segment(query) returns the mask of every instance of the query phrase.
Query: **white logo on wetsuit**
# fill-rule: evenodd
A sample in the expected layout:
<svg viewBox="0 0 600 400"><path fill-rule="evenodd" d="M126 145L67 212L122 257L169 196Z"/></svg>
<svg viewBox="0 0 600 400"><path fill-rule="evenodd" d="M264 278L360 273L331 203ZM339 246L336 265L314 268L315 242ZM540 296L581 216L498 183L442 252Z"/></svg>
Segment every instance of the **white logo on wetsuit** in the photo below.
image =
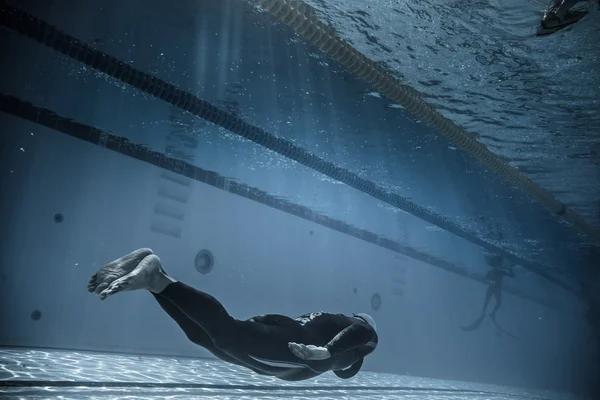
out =
<svg viewBox="0 0 600 400"><path fill-rule="evenodd" d="M323 312L316 312L314 313L306 314L299 317L295 319L301 326L303 326L310 322L317 317L323 315Z"/></svg>

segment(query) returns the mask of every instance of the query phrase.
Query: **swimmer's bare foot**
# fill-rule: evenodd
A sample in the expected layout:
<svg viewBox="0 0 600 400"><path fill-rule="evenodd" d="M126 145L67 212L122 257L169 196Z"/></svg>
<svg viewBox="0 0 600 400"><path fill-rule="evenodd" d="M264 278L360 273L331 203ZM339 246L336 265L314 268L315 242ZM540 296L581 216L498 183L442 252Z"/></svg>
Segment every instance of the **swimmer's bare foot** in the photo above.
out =
<svg viewBox="0 0 600 400"><path fill-rule="evenodd" d="M88 291L99 294L113 282L134 270L145 257L152 254L152 250L148 248L142 248L132 252L101 267L90 279L88 283Z"/></svg>
<svg viewBox="0 0 600 400"><path fill-rule="evenodd" d="M156 255L152 254L143 259L134 270L111 283L108 287L99 294L101 301L107 297L120 292L144 289L156 293L160 293L171 283L176 282L166 274L162 268L160 260Z"/></svg>

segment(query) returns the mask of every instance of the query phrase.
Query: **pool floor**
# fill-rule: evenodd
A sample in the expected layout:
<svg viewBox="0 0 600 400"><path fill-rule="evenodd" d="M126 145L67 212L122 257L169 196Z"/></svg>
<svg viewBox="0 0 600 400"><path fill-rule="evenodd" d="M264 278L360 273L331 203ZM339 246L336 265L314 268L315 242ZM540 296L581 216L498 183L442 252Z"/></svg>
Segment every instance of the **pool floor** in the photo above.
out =
<svg viewBox="0 0 600 400"><path fill-rule="evenodd" d="M341 380L329 373L305 382L287 382L255 374L242 368L211 359L198 359L161 356L146 356L78 351L34 349L0 348L0 399L45 399L50 398L73 399L243 399L369 399L373 400L394 399L444 400L455 399L488 400L513 399L551 400L582 399L574 396L544 391L534 391L517 388L380 373L362 372L350 380Z"/></svg>

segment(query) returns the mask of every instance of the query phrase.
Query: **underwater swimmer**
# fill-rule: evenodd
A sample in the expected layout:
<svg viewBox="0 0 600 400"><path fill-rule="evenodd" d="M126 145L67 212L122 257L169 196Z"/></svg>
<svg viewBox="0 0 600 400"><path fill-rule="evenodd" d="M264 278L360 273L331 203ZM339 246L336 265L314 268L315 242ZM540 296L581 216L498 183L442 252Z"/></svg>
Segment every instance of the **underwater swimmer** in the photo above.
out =
<svg viewBox="0 0 600 400"><path fill-rule="evenodd" d="M467 331L471 331L477 329L485 319L488 306L492 297L494 297L496 302L494 308L490 314L490 316L497 327L502 330L496 321L495 317L501 306L502 302L502 287L504 276L515 277L514 271L510 267L506 269L502 268L494 268L488 272L485 278L489 286L488 287L484 301L483 308L480 317L470 325L465 327L461 327L462 330ZM502 331L513 337L514 336Z"/></svg>
<svg viewBox="0 0 600 400"><path fill-rule="evenodd" d="M553 5L543 16L540 27L537 34L539 36L548 35L556 32L564 28L581 20L584 16L588 14L588 10L573 10L573 7L579 3L591 3L592 0L555 0Z"/></svg>
<svg viewBox="0 0 600 400"><path fill-rule="evenodd" d="M232 318L218 300L208 294L176 281L165 272L158 257L149 249L139 249L100 268L89 280L88 290L95 293L102 299L121 292L135 290L148 290L167 314L175 321L192 342L205 348L221 360L248 368L261 375L267 375L290 381L297 381L311 378L332 370L339 378L348 379L358 373L366 356L373 352L378 343L375 320L367 314L357 314L350 316L317 312L304 315L295 319L286 316L272 314L259 316L243 321Z"/></svg>

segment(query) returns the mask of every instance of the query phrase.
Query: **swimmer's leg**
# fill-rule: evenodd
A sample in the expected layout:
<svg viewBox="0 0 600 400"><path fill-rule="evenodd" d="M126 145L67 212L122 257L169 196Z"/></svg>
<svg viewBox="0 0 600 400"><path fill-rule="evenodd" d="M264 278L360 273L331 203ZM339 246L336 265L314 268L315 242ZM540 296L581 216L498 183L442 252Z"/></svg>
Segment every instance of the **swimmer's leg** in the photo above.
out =
<svg viewBox="0 0 600 400"><path fill-rule="evenodd" d="M306 368L305 361L295 357L288 347L288 342L302 342L306 339L300 324L294 329L286 323L282 326L259 323L253 320L241 321L231 317L220 302L212 296L189 286L181 282L170 283L160 294L161 297L167 299L181 311L191 320L203 329L218 349L237 360L250 369L272 375L277 376L294 368L301 369Z"/></svg>
<svg viewBox="0 0 600 400"><path fill-rule="evenodd" d="M480 315L477 320L476 320L471 324L467 326L462 326L459 328L465 331L472 331L478 329L485 319L486 315L486 311L494 291L494 287L491 283L487 290L481 314Z"/></svg>
<svg viewBox="0 0 600 400"><path fill-rule="evenodd" d="M482 315L486 313L488 307L491 299L494 293L495 289L495 284L491 284L488 288L486 292L486 294L482 310Z"/></svg>
<svg viewBox="0 0 600 400"><path fill-rule="evenodd" d="M251 320L239 321L230 316L220 302L212 296L177 281L168 276L162 267L159 258L152 254L143 259L134 270L111 283L100 295L102 299L120 292L143 289L148 290L173 304L190 320L205 332L217 350L238 361L236 364L245 366L257 372L276 376L292 368L305 368L303 361L296 358L288 348L288 342L303 342L305 338L299 331L303 332L300 328L296 331L277 326L258 323ZM267 362L274 359L277 365Z"/></svg>
<svg viewBox="0 0 600 400"><path fill-rule="evenodd" d="M494 291L495 301L495 306L493 310L490 315L491 317L495 319L496 314L499 310L501 306L502 302L502 291L501 287L499 287Z"/></svg>
<svg viewBox="0 0 600 400"><path fill-rule="evenodd" d="M167 299L162 297L160 294L152 293L152 294L162 308L177 324L183 331L190 341L204 348L221 360L235 364L242 365L240 362L218 349L204 330L190 319L186 315Z"/></svg>
<svg viewBox="0 0 600 400"><path fill-rule="evenodd" d="M506 331L500 326L496 320L496 314L499 310L501 306L502 302L502 291L501 287L498 287L495 293L495 299L496 303L494 308L490 315L493 322L496 326L499 331L513 338L518 340L518 338L514 335Z"/></svg>
<svg viewBox="0 0 600 400"><path fill-rule="evenodd" d="M102 266L95 274L93 274L88 283L88 291L99 294L108 287L111 283L134 270L145 257L152 254L152 250L148 248L142 248Z"/></svg>
<svg viewBox="0 0 600 400"><path fill-rule="evenodd" d="M142 290L140 289L148 290L154 293L159 293L164 290L167 286L175 281L166 274L162 268L159 258L156 255L152 254L147 256L129 273L113 281L107 288L100 292L99 296L103 300L107 297L123 291Z"/></svg>
<svg viewBox="0 0 600 400"><path fill-rule="evenodd" d="M159 294L151 293L165 312L172 318L183 331L190 341L204 348L216 357L223 361L252 369L256 373L264 375L272 375L262 371L249 367L216 347L216 346L205 331L191 320L180 310L168 300L164 298Z"/></svg>

